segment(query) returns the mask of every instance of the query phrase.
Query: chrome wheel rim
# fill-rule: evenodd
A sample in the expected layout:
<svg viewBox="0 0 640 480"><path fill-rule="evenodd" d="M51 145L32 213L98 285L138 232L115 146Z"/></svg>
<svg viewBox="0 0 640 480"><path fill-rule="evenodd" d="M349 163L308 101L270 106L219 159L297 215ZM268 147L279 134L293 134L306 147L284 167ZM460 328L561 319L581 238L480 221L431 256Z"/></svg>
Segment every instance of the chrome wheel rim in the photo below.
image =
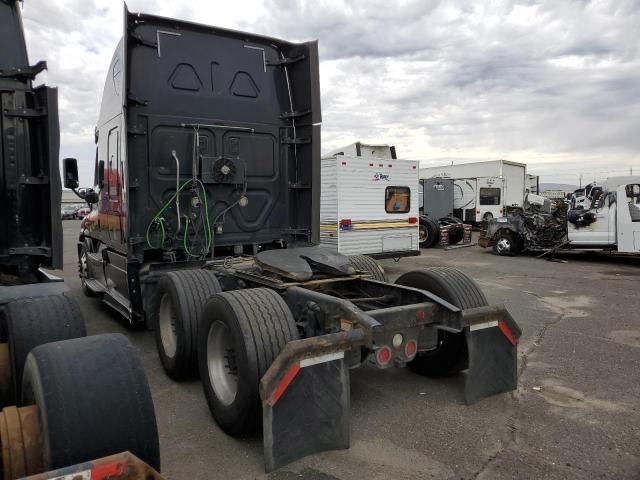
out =
<svg viewBox="0 0 640 480"><path fill-rule="evenodd" d="M87 274L87 257L86 250L82 248L81 254L79 260L79 271L81 283L82 286L84 286L86 282Z"/></svg>
<svg viewBox="0 0 640 480"><path fill-rule="evenodd" d="M162 297L160 302L158 324L162 344L165 355L169 358L173 358L176 355L177 347L176 320L171 298L166 292Z"/></svg>
<svg viewBox="0 0 640 480"><path fill-rule="evenodd" d="M506 253L510 252L511 248L511 243L509 239L505 238L500 238L497 243L497 249L499 253Z"/></svg>
<svg viewBox="0 0 640 480"><path fill-rule="evenodd" d="M215 321L210 327L207 338L207 365L210 383L215 394L221 403L226 406L230 405L236 398L238 387L238 372L235 352L232 337L229 328L222 321Z"/></svg>
<svg viewBox="0 0 640 480"><path fill-rule="evenodd" d="M428 238L428 232L426 227L422 226L420 226L419 231L419 240L421 243L425 242Z"/></svg>

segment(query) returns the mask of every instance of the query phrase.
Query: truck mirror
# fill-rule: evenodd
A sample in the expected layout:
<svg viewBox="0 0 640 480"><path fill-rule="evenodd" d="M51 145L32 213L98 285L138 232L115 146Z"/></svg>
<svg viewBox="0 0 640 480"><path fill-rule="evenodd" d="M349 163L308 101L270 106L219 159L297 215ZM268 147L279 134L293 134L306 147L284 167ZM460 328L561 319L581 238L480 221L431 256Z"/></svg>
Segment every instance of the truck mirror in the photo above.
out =
<svg viewBox="0 0 640 480"><path fill-rule="evenodd" d="M76 158L64 158L63 161L63 165L64 187L73 190L77 189L79 185L77 162Z"/></svg>
<svg viewBox="0 0 640 480"><path fill-rule="evenodd" d="M98 163L98 186L102 189L104 185L104 162L105 161L101 160Z"/></svg>

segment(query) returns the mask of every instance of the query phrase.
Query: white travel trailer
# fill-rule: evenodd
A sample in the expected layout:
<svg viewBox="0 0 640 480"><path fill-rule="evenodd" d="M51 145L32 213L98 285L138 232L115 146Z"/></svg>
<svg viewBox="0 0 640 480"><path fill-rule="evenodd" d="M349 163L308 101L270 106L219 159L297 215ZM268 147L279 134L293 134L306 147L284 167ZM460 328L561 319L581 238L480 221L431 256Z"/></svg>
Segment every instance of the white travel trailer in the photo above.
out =
<svg viewBox="0 0 640 480"><path fill-rule="evenodd" d="M503 160L490 161L422 168L420 168L420 179L443 177L441 178L466 179L488 177L498 177L503 180L501 202L501 207L523 207L527 186L532 184L527 182L526 168L525 164Z"/></svg>
<svg viewBox="0 0 640 480"><path fill-rule="evenodd" d="M454 208L453 215L465 222L472 223L478 223L502 216L504 212L504 179L500 177L480 177L476 178L454 179Z"/></svg>
<svg viewBox="0 0 640 480"><path fill-rule="evenodd" d="M392 258L419 255L419 177L419 161L352 156L337 154L321 159L321 215L320 236L321 244L335 248L340 253L347 255L365 254L378 258Z"/></svg>

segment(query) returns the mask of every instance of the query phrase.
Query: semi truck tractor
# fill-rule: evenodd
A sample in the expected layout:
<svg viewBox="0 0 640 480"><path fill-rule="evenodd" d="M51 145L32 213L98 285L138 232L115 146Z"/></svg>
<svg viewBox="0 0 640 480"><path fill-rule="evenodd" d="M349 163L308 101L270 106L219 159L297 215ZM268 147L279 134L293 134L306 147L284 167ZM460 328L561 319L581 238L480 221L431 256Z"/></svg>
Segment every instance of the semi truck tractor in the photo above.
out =
<svg viewBox="0 0 640 480"><path fill-rule="evenodd" d="M83 221L77 244L81 279L86 294L98 295L133 325L145 325L154 330L159 357L167 374L177 381L200 376L211 414L222 430L235 437L262 429L267 471L306 455L349 446L349 370L367 360L381 368L406 365L419 375L440 376L466 371L465 398L471 404L486 396L512 390L517 386L517 345L521 330L504 306L490 306L476 282L456 269L439 267L411 271L391 284L375 260L361 256L348 257L319 246L320 168L320 92L317 42L293 43L273 38L125 11L124 34L109 66L96 133L96 206ZM77 160L65 160L65 179L77 183Z"/></svg>
<svg viewBox="0 0 640 480"><path fill-rule="evenodd" d="M0 197L3 207L0 211L0 409L1 478L12 480L33 475L52 476L43 472L63 468L91 474L80 478L117 478L118 465L137 465L140 473L156 474L160 467L158 439L153 403L145 374L131 344L122 335L100 335L87 337L83 317L75 302L67 295L69 287L45 269L62 269L61 186L59 164L59 133L56 89L44 85L34 86L35 77L47 67L45 61L29 65L19 2L4 0L0 2L0 88ZM84 462L93 462L101 468L88 467ZM101 459L125 451L132 453ZM131 476L127 478L154 478Z"/></svg>

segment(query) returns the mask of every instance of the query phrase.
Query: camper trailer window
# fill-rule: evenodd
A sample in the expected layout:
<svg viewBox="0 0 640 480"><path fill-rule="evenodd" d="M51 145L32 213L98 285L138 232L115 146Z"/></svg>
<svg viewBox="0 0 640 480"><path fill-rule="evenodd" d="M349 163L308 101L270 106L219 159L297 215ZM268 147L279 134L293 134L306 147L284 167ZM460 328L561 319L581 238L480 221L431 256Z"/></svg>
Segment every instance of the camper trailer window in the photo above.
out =
<svg viewBox="0 0 640 480"><path fill-rule="evenodd" d="M632 222L640 222L640 185L636 184L630 184L625 187L626 194Z"/></svg>
<svg viewBox="0 0 640 480"><path fill-rule="evenodd" d="M386 188L385 193L385 209L387 213L408 213L410 209L410 187L405 187L391 186Z"/></svg>
<svg viewBox="0 0 640 480"><path fill-rule="evenodd" d="M500 188L480 188L479 196L480 198L480 205L493 205L495 206L500 205L501 196L501 192Z"/></svg>

